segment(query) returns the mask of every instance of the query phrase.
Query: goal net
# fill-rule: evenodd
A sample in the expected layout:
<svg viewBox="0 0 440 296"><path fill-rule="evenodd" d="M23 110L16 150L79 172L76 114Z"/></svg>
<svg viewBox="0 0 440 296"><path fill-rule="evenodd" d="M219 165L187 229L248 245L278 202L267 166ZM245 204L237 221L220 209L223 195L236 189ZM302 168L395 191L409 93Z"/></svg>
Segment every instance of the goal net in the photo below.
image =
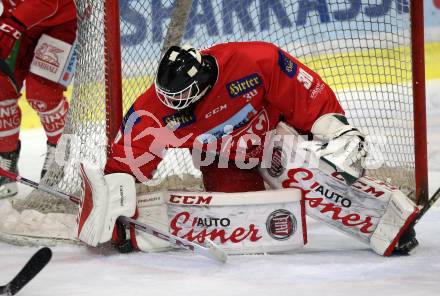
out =
<svg viewBox="0 0 440 296"><path fill-rule="evenodd" d="M414 47L411 36L414 20L412 8L418 1L400 0L388 1L366 0L351 1L335 0L263 0L247 1L225 0L175 0L127 1L105 0L76 0L79 22L77 45L78 60L68 118L63 137L57 149L57 163L52 166L42 183L70 194L77 194L80 186L78 167L80 161L87 160L104 166L109 142L119 126L121 117L137 97L151 85L162 51L172 44L189 44L202 49L218 42L260 40L276 44L320 74L335 91L351 123L367 134L380 160L379 164L371 163L367 174L398 186L415 199L417 194L416 175L416 133L426 132L414 128L414 119L425 121L423 113L414 114L425 107L415 107L413 81L415 68L412 56ZM66 201L35 191L23 200L14 200L11 207L3 210L12 215L17 223L0 223L0 237L16 242L28 237L47 243L46 237L71 240L74 236L71 229L77 207ZM189 151L174 149L169 151L156 172L152 181L139 190L156 190L158 186L176 189L201 189L200 172L193 167ZM48 223L56 224L64 230L60 234L37 232L38 228L46 228ZM38 218L29 222L29 213ZM426 175L422 164L420 175ZM118 4L120 11L115 13Z"/></svg>

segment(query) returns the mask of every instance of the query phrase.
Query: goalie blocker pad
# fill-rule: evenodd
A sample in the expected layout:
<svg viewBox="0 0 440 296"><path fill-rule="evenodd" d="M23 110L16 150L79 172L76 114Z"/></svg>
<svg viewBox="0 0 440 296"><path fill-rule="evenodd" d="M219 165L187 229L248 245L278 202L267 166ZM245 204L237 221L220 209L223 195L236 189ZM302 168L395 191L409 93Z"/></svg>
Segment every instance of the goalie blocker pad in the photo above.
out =
<svg viewBox="0 0 440 296"><path fill-rule="evenodd" d="M305 196L306 214L370 245L373 250L380 255L390 256L400 237L413 220L417 217L418 209L411 200L395 187L382 181L366 176L360 178L350 186L345 183L344 178L336 173L329 175L323 173L322 168L327 165L311 152L304 150L301 143L305 141L298 135L294 129L284 123L280 123L277 127L276 133L270 141L273 153L269 156L266 155L260 171L265 181L273 188L302 188Z"/></svg>
<svg viewBox="0 0 440 296"><path fill-rule="evenodd" d="M280 252L289 251L301 248L307 243L307 237L304 204L301 190L295 189L281 189L275 190L240 193L194 192L158 192L138 196L137 201L139 215L138 220L142 222L169 232L174 235L203 244L206 239L210 239L229 254L243 254ZM161 251L170 248L169 243L135 230L135 236L131 238L137 248L143 251Z"/></svg>

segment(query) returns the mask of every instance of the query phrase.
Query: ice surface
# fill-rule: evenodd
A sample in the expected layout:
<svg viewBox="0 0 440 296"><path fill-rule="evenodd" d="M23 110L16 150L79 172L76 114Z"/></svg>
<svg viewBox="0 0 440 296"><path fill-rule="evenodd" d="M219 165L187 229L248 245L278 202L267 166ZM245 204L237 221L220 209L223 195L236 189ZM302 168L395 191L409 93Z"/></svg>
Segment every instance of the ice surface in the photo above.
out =
<svg viewBox="0 0 440 296"><path fill-rule="evenodd" d="M274 295L400 295L438 295L440 288L440 231L438 226L440 219L440 208L436 207L417 227L418 237L421 245L412 256L384 258L375 254L365 246L323 225L314 224L310 226L309 245L299 253L276 255L230 256L228 263L223 265L203 257L195 256L185 252L173 252L149 254L141 253L122 255L108 249L94 249L82 247L55 247L53 260L42 273L38 276L22 291L21 295L89 295L144 295L241 295L263 296ZM37 248L15 247L0 243L1 262L0 271L0 283L10 280L22 265Z"/></svg>
<svg viewBox="0 0 440 296"><path fill-rule="evenodd" d="M368 247L325 226L317 223L309 223L309 244L302 252L276 255L230 256L228 263L223 265L208 259L183 252L172 252L148 254L142 253L122 255L108 248L95 249L76 246L59 246L53 248L53 260L19 295L98 296L123 295L131 296L188 295L250 295L254 296L289 295L366 295L371 296L388 295L440 295L440 206L431 210L416 227L420 246L411 256L384 258L373 253ZM440 186L440 80L428 82L428 125L430 184L431 193ZM23 145L22 156L19 164L21 174L31 179L38 180L39 170L44 159L45 140L41 129L21 133ZM20 247L0 243L0 285L9 281L38 248ZM20 185L21 195L25 195L31 190Z"/></svg>

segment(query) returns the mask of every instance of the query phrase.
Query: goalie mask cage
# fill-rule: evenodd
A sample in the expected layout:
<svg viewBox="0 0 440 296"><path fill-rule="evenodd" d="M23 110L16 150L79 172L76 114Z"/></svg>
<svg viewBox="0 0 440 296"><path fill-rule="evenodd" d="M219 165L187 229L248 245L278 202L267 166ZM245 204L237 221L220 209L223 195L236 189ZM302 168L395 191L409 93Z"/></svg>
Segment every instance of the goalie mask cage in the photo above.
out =
<svg viewBox="0 0 440 296"><path fill-rule="evenodd" d="M415 200L423 203L427 198L427 156L424 71L423 1L415 0L358 0L354 1L332 0L264 0L246 1L224 0L154 0L148 1L76 0L79 22L77 46L78 58L70 108L64 134L57 148L57 163L52 166L42 182L72 195L78 192L80 184L77 167L80 160L86 159L104 166L108 145L117 133L124 113L135 99L151 85L161 53L170 45L188 43L200 49L216 43L232 41L261 40L274 43L296 57L318 73L335 91L351 123L369 135L375 144L373 150L382 156L384 161L379 168L368 170L368 174L396 185ZM0 224L1 237L17 242L30 235L40 243L49 236L59 239L71 239L73 235L67 226L58 234L51 232L35 234L31 228L37 228L38 221L51 218L45 222L63 226L73 223L73 217L56 223L57 215L74 217L76 206L34 190L26 199L13 202L15 221L23 220L31 214L39 216L30 225L8 227ZM153 183L176 189L198 186L201 173L194 168L188 151L175 149L168 152L155 174Z"/></svg>

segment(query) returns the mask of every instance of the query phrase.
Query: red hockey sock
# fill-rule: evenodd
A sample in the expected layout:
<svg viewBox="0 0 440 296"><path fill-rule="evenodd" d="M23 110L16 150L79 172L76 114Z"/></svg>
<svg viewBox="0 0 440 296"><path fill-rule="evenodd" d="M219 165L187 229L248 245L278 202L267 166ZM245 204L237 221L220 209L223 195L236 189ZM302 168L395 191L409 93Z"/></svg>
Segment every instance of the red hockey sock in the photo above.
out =
<svg viewBox="0 0 440 296"><path fill-rule="evenodd" d="M68 108L68 104L63 95L64 87L58 84L32 74L27 77L26 83L27 91L27 98L29 103L36 112L37 110L41 122L47 136L48 141L52 144L57 144L58 141L63 131Z"/></svg>
<svg viewBox="0 0 440 296"><path fill-rule="evenodd" d="M18 142L19 136L19 132L21 120L21 112L16 99L9 99L0 101L0 152L11 152L16 150Z"/></svg>
<svg viewBox="0 0 440 296"><path fill-rule="evenodd" d="M65 119L67 115L68 105L67 101L63 97L63 99L56 107L45 112L38 112L41 122L46 133L47 139L49 143L56 145L63 131L65 123Z"/></svg>

